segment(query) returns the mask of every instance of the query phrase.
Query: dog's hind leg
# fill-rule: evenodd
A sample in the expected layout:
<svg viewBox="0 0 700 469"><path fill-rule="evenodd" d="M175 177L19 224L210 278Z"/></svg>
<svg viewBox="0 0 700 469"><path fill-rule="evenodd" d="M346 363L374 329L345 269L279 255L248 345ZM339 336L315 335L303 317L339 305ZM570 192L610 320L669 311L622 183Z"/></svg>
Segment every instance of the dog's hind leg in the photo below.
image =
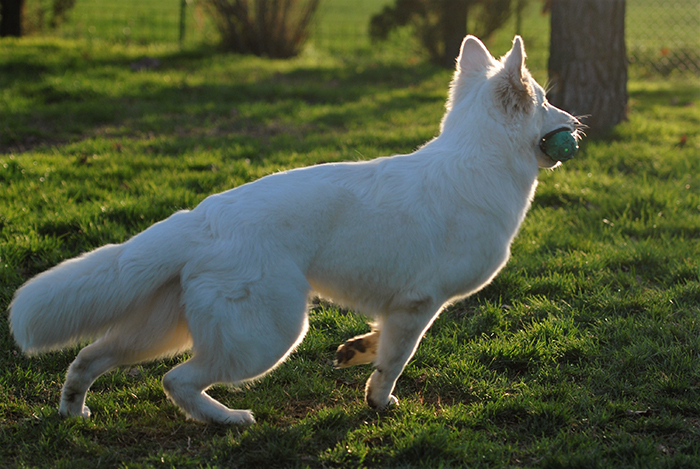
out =
<svg viewBox="0 0 700 469"><path fill-rule="evenodd" d="M169 371L163 378L163 387L166 394L187 416L195 420L214 423L248 425L256 423L251 410L236 410L230 409L209 396L205 391L211 386L224 380L212 374L207 363L209 358L197 353L195 357Z"/></svg>
<svg viewBox="0 0 700 469"><path fill-rule="evenodd" d="M336 368L343 368L356 365L371 363L376 359L380 333L377 328L369 333L355 337L347 341L343 344L339 346L336 352L336 359L334 364Z"/></svg>
<svg viewBox="0 0 700 469"><path fill-rule="evenodd" d="M90 417L90 409L85 405L86 393L93 382L101 375L118 366L137 363L168 355L173 355L188 348L191 344L191 339L179 300L179 285L170 282L157 291L150 300L143 303L132 311L122 324L115 326L95 342L82 349L69 368L63 388L59 411L60 415Z"/></svg>
<svg viewBox="0 0 700 469"><path fill-rule="evenodd" d="M185 292L185 306L193 342L193 358L169 371L163 378L163 387L169 398L191 418L199 421L226 424L251 424L256 422L250 410L231 410L205 393L210 386L219 383L239 384L263 375L279 364L303 338L307 329L307 297L310 287L297 268L278 260L276 271L266 271L264 276L243 286L233 286L219 272L198 274L196 286Z"/></svg>
<svg viewBox="0 0 700 469"><path fill-rule="evenodd" d="M89 388L98 377L120 364L119 358L112 351L106 338L101 338L81 350L76 358L69 367L64 385L62 389L59 411L62 416L80 416L87 419L91 414L90 409L85 405L86 395Z"/></svg>

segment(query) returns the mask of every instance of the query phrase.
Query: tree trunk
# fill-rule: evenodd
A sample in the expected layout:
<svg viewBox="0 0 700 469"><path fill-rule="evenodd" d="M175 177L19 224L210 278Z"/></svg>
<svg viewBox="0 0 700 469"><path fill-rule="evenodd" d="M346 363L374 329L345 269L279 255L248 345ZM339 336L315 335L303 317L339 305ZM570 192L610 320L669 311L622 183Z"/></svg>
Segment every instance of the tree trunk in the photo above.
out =
<svg viewBox="0 0 700 469"><path fill-rule="evenodd" d="M591 135L604 134L626 118L627 100L627 61L624 32L625 16L625 0L551 0L551 28L549 70L550 90L547 96L552 104L580 117L583 123L589 127L587 133Z"/></svg>
<svg viewBox="0 0 700 469"><path fill-rule="evenodd" d="M455 61L460 51L462 41L467 33L467 19L469 0L442 0L441 11L441 20L444 44L444 49L442 61L442 65L446 68L451 69L455 67Z"/></svg>
<svg viewBox="0 0 700 469"><path fill-rule="evenodd" d="M11 36L20 37L22 33L21 23L22 17L23 0L0 0L0 37L4 37Z"/></svg>

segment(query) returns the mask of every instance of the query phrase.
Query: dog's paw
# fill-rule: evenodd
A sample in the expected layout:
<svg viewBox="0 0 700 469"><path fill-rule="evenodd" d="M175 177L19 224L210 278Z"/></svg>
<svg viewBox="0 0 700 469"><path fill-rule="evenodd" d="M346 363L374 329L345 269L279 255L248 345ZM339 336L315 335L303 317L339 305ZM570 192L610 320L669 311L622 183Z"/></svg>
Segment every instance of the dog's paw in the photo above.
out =
<svg viewBox="0 0 700 469"><path fill-rule="evenodd" d="M249 410L229 409L221 405L214 405L203 409L196 409L195 412L187 412L186 414L188 419L205 423L223 425L229 425L250 426L256 423L253 413Z"/></svg>
<svg viewBox="0 0 700 469"><path fill-rule="evenodd" d="M373 331L373 332L351 339L339 346L336 352L336 359L334 363L336 368L343 368L355 365L371 363L376 359L379 331Z"/></svg>
<svg viewBox="0 0 700 469"><path fill-rule="evenodd" d="M84 419L89 419L91 416L91 412L88 406L83 405L81 409L71 409L66 405L62 403L59 409L59 414L64 417L80 417Z"/></svg>
<svg viewBox="0 0 700 469"><path fill-rule="evenodd" d="M390 408L398 406L399 402L397 398L393 395L389 395L389 398L387 402L383 404L377 402L368 395L367 395L365 400L368 406L373 409L381 411L390 409Z"/></svg>
<svg viewBox="0 0 700 469"><path fill-rule="evenodd" d="M248 410L229 410L224 420L219 423L231 425L231 424L235 425L248 426L255 424L256 422L252 412Z"/></svg>

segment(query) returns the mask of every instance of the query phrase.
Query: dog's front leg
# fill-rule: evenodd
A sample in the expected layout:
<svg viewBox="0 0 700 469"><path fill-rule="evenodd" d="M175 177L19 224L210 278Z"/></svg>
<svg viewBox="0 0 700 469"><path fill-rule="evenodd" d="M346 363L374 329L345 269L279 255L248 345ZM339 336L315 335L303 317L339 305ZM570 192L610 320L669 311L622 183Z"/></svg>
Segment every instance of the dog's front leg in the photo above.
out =
<svg viewBox="0 0 700 469"><path fill-rule="evenodd" d="M428 314L402 313L393 313L379 322L380 335L375 365L376 369L367 382L365 400L369 406L380 410L392 405L398 404L398 400L391 394L397 380L405 366L413 355L425 331L430 325L435 313Z"/></svg>

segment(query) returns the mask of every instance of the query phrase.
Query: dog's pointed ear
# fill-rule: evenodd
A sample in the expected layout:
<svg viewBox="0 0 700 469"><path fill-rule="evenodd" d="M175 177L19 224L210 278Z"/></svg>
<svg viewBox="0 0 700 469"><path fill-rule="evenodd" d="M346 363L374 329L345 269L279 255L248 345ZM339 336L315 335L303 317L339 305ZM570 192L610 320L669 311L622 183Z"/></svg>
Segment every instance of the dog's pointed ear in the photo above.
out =
<svg viewBox="0 0 700 469"><path fill-rule="evenodd" d="M525 60L526 56L522 39L518 34L514 39L512 48L503 59L504 67L510 76L522 79L525 68Z"/></svg>
<svg viewBox="0 0 700 469"><path fill-rule="evenodd" d="M502 58L503 70L497 79L496 94L505 111L509 114L513 112L517 114L529 112L534 106L533 90L530 81L530 75L525 66L525 54L523 42L520 36L515 36L512 49Z"/></svg>
<svg viewBox="0 0 700 469"><path fill-rule="evenodd" d="M493 57L480 40L474 36L469 35L464 38L462 43L460 53L457 59L457 70L459 71L472 72L479 71L489 66L493 65L494 61Z"/></svg>

